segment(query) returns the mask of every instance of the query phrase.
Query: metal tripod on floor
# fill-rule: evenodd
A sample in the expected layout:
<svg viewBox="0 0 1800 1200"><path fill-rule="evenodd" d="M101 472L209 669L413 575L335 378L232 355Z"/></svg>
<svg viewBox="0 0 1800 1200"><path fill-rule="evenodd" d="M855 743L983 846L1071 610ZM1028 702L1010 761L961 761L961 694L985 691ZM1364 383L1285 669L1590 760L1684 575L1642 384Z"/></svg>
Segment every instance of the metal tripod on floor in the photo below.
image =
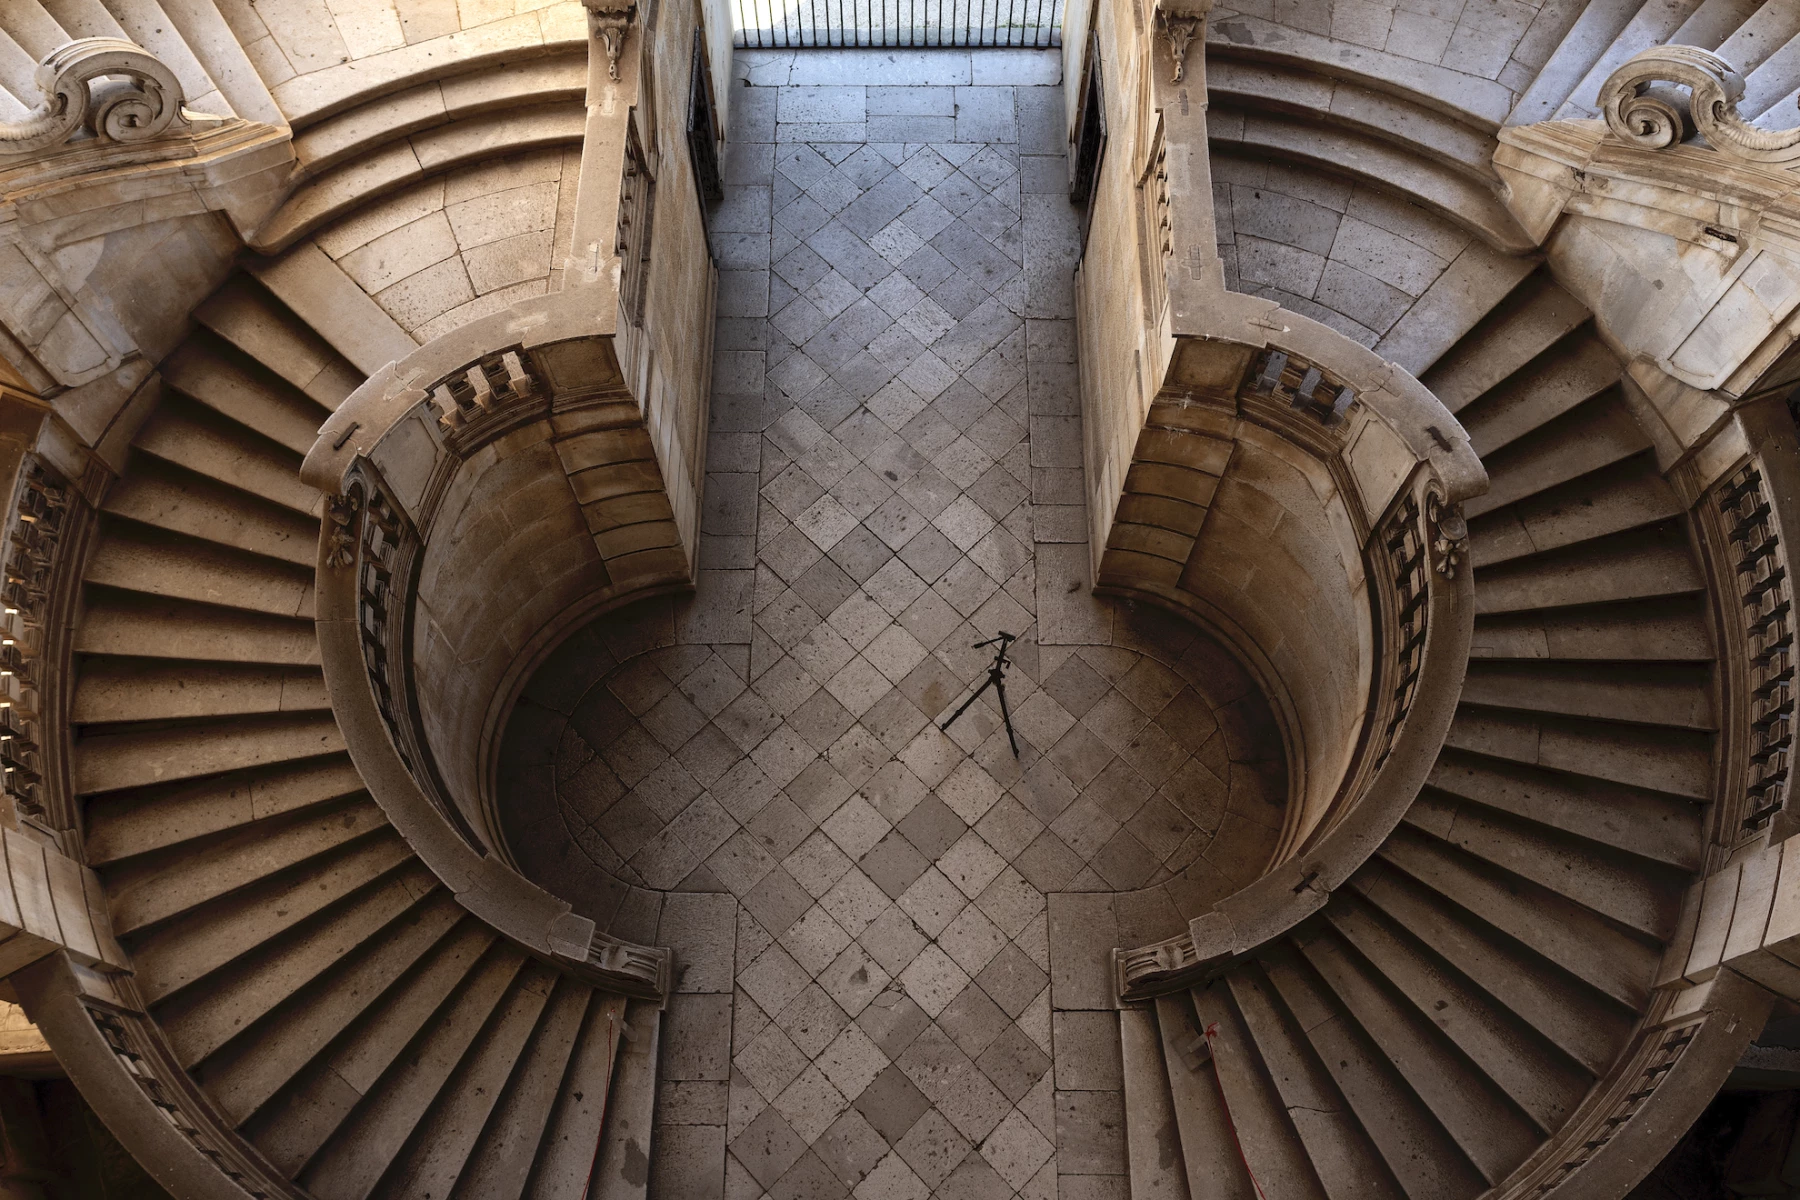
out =
<svg viewBox="0 0 1800 1200"><path fill-rule="evenodd" d="M983 648L997 645L994 661L989 667L987 679L955 712L941 724L940 731L946 731L990 686L997 692L1005 726L1013 754L1018 759L1019 752L1011 720L1005 690L1004 671L1010 664L1007 658L1008 647L1017 636L1001 630L997 637L973 644L971 648Z"/></svg>

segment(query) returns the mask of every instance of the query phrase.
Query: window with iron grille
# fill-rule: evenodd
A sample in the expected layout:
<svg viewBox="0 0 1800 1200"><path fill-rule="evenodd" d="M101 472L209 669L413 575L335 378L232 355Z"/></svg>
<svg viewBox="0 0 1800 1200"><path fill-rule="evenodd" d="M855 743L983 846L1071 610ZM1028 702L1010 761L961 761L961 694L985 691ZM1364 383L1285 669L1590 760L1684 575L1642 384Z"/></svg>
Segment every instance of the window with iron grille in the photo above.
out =
<svg viewBox="0 0 1800 1200"><path fill-rule="evenodd" d="M1083 75L1083 88L1077 136L1077 145L1071 189L1071 199L1083 207L1081 240L1084 253L1094 205L1107 136L1098 36L1095 32L1089 38Z"/></svg>
<svg viewBox="0 0 1800 1200"><path fill-rule="evenodd" d="M703 31L696 29L693 43L687 137L704 220L709 204L722 198L722 183L717 151L718 144Z"/></svg>
<svg viewBox="0 0 1800 1200"><path fill-rule="evenodd" d="M655 207L655 180L650 170L639 134L634 110L632 119L626 122L626 146L621 188L616 249L621 259L620 297L623 309L632 323L641 326L647 290Z"/></svg>

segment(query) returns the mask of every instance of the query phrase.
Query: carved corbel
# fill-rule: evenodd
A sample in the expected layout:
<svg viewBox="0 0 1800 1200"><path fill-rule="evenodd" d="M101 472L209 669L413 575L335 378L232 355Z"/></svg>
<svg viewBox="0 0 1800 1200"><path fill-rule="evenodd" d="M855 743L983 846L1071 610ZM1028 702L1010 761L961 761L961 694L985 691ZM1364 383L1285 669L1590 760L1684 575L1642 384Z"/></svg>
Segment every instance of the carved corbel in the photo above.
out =
<svg viewBox="0 0 1800 1200"><path fill-rule="evenodd" d="M1800 163L1800 128L1781 130L1758 129L1736 110L1745 92L1745 81L1728 61L1709 51L1683 44L1652 47L1630 58L1604 82L1597 99L1610 131L1625 143L1652 150L1674 146L1697 133L1717 152L1742 161L1775 164Z"/></svg>
<svg viewBox="0 0 1800 1200"><path fill-rule="evenodd" d="M142 47L118 38L92 37L69 42L42 58L34 78L42 98L22 123L0 123L0 155L16 155L60 146L85 129L100 140L127 143L151 141L174 129L185 129L191 117L206 116L185 110L181 85L170 70Z"/></svg>
<svg viewBox="0 0 1800 1200"><path fill-rule="evenodd" d="M609 78L616 82L620 79L619 66L631 20L636 8L634 0L582 0L589 12L590 35L599 42L607 54Z"/></svg>
<svg viewBox="0 0 1800 1200"><path fill-rule="evenodd" d="M1458 564L1468 556L1468 528L1460 505L1445 502L1436 489L1427 491L1426 516L1432 535L1432 547L1436 560L1435 571L1447 578L1454 578Z"/></svg>
<svg viewBox="0 0 1800 1200"><path fill-rule="evenodd" d="M1173 83L1182 83L1185 77L1185 65L1191 42L1197 36L1201 36L1205 17L1213 6L1213 0L1162 0L1157 9L1158 26L1163 36L1168 40L1174 63Z"/></svg>

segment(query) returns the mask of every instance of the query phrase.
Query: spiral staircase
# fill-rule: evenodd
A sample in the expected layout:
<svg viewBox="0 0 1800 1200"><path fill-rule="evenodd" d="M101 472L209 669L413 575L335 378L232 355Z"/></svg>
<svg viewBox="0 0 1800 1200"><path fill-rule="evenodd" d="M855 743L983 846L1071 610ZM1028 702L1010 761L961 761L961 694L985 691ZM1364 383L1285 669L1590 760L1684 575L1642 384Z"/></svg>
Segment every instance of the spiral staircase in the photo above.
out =
<svg viewBox="0 0 1800 1200"><path fill-rule="evenodd" d="M312 616L321 497L297 482L300 456L346 388L319 382L355 378L347 362L254 281L242 276L198 310L199 330L163 365L168 394L138 434L130 466L102 501L83 579L71 759L89 859L105 882L115 929L134 963L127 995L221 1122L244 1141L253 1191L321 1196L578 1196L592 1180L643 1184L659 1007L602 989L544 962L464 909L382 815L348 758L325 692Z"/></svg>
<svg viewBox="0 0 1800 1200"><path fill-rule="evenodd" d="M1119 1010L1132 1195L1177 1198L1623 1196L1679 1135L1761 1026L1775 975L1695 966L1707 881L1750 862L1785 815L1746 810L1724 748L1744 717L1734 487L1663 462L1616 349L1588 308L1539 265L1410 367L1466 432L1489 486L1465 503L1474 613L1465 681L1417 800L1322 903L1266 941ZM634 990L492 917L369 786L349 751L321 660L316 589L333 552L334 516L299 471L322 426L373 372L345 331L238 271L193 311L193 326L160 361L161 390L112 470L69 479L69 535L53 566L61 631L46 642L44 773L66 776L67 808L24 815L96 876L127 971L57 953L36 960L8 981L103 1119L174 1196L636 1197L655 1193L650 1143L665 992ZM31 109L33 63L73 36L126 37L166 61L196 109L316 131L352 101L271 79L235 4L22 0L0 15L0 121ZM1678 41L1718 51L1744 74L1746 119L1779 130L1800 82L1800 10L1782 0L1587 5L1517 95L1510 124L1594 116L1602 83L1639 49ZM1490 181L1440 144L1430 169Z"/></svg>

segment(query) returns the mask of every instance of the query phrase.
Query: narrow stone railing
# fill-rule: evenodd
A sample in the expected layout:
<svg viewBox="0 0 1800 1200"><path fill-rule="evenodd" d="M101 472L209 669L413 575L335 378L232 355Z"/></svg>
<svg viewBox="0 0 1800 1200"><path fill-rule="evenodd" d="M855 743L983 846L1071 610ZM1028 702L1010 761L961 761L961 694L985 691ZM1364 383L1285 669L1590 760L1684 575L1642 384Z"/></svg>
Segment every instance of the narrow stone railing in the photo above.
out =
<svg viewBox="0 0 1800 1200"><path fill-rule="evenodd" d="M672 506L649 418L625 388L610 336L589 295L569 291L530 301L461 329L378 372L330 418L303 469L303 478L328 493L317 568L318 624L325 681L348 748L371 793L396 827L465 907L516 940L610 991L656 997L667 992L669 951L616 939L523 876L506 860L487 777L487 751L520 672L518 659L543 633L613 597L686 583L692 526ZM680 536L665 553L614 555L564 474L559 438L599 437L649 489L638 492ZM522 585L541 567L556 580L535 592L540 608L519 604L497 618L481 606ZM530 531L558 518L585 536L546 542ZM455 646L491 642L489 657L465 670ZM509 506L515 526L492 525Z"/></svg>
<svg viewBox="0 0 1800 1200"><path fill-rule="evenodd" d="M1311 916L1373 854L1403 816L1425 782L1451 723L1464 678L1473 628L1474 601L1460 501L1486 488L1484 476L1453 418L1408 376L1414 394L1393 396L1377 411L1370 379L1341 362L1331 373L1292 351L1270 347L1249 355L1231 421L1301 438L1344 494L1335 518L1355 544L1367 596L1351 598L1366 610L1370 639L1360 666L1362 719L1347 756L1312 756L1314 762L1342 763L1342 770L1324 778L1317 771L1293 783L1287 832L1271 866L1259 880L1190 917L1187 930L1171 940L1115 951L1116 982L1121 998L1135 999L1201 982ZM1110 548L1101 554L1098 581L1104 589L1154 598L1215 627L1222 622L1191 572L1205 570L1205 544L1199 543L1186 570L1161 582ZM1223 416L1223 408L1185 395L1179 403L1153 403L1139 453L1147 436L1181 419L1195 426ZM1266 663L1262 676L1271 691L1292 690L1305 682L1280 678L1281 666ZM1421 431L1398 423L1407 413L1427 418ZM1289 716L1289 740L1303 739L1305 731ZM1271 606L1300 598L1269 594ZM1289 760L1304 769L1307 756L1291 752ZM1432 433L1457 452L1441 453ZM1402 382L1388 377L1379 386L1394 390ZM1209 356L1220 348L1216 340L1200 349Z"/></svg>

